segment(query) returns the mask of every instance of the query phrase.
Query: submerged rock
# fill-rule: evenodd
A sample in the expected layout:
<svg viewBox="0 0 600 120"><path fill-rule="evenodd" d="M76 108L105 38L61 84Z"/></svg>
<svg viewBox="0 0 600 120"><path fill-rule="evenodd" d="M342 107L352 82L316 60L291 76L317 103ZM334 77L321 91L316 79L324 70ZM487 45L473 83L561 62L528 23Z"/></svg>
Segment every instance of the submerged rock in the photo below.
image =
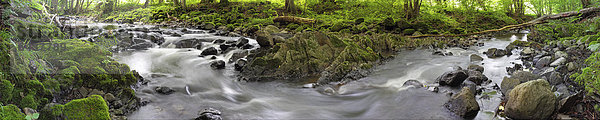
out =
<svg viewBox="0 0 600 120"><path fill-rule="evenodd" d="M516 119L546 119L550 117L555 110L556 98L552 92L551 92L549 83L545 80L541 79L537 79L539 80L530 81L516 86L509 94L510 98L506 104L506 115L511 118Z"/></svg>
<svg viewBox="0 0 600 120"><path fill-rule="evenodd" d="M455 114L464 118L471 118L475 117L480 109L479 105L476 100L475 97L475 92L473 91L468 87L463 87L459 93L453 95L448 102L444 104L445 107Z"/></svg>
<svg viewBox="0 0 600 120"><path fill-rule="evenodd" d="M199 117L198 117L194 120L222 120L221 116L221 112L220 111L213 108L208 108L203 110L198 113Z"/></svg>
<svg viewBox="0 0 600 120"><path fill-rule="evenodd" d="M174 93L172 92L176 92L174 90L168 87L162 86L160 87L156 87L155 90L156 92L161 94L168 95Z"/></svg>
<svg viewBox="0 0 600 120"><path fill-rule="evenodd" d="M442 76L438 77L436 81L438 81L440 85L457 86L459 86L468 76L466 72L462 70L456 70L454 71L450 71L443 74Z"/></svg>
<svg viewBox="0 0 600 120"><path fill-rule="evenodd" d="M225 67L225 62L222 60L216 60L218 61L213 61L210 63L210 67L214 69L224 69Z"/></svg>
<svg viewBox="0 0 600 120"><path fill-rule="evenodd" d="M416 88L420 88L423 87L423 84L417 80L408 80L401 86L403 87L407 87L412 86Z"/></svg>

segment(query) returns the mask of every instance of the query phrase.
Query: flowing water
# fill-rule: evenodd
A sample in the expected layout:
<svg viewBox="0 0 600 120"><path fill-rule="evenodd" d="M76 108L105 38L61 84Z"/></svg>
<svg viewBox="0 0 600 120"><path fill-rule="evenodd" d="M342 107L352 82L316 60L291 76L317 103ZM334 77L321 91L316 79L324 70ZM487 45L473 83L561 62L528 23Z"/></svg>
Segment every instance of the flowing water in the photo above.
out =
<svg viewBox="0 0 600 120"><path fill-rule="evenodd" d="M498 35L491 39L483 40L485 45L480 47L474 46L468 49L454 48L445 50L454 53L454 56L448 56L432 55L432 50L407 50L397 53L396 58L374 68L369 76L342 86L334 92L327 92L328 88L324 87L310 88L303 88L301 84L287 83L283 80L270 82L245 82L237 80L233 65L228 63L224 70L215 70L210 67L211 58L197 56L203 51L190 48L176 48L166 45L179 37L164 35L167 41L162 46L139 51L118 53L114 56L119 62L127 64L134 70L138 71L149 83L136 89L137 97L152 101L127 117L131 119L192 119L198 116L198 111L209 107L221 110L223 119L338 119L343 118L370 119L460 119L442 106L451 97L443 91L458 91L459 88L440 89L439 93L429 91L425 88L402 87L403 83L410 79L417 80L428 85L433 85L438 76L459 66L465 68L470 64L482 65L485 69L484 74L493 82L484 86L484 95L477 95L477 100L481 109L476 119L494 119L494 112L500 101L501 94L499 90L492 89L495 84L499 85L504 76L508 76L505 68L515 63L522 63L518 58L518 51L513 51L513 55L490 59L486 58L483 52L490 48L505 48L511 41L520 40L527 40L524 33ZM187 34L182 37L209 38L231 40L236 40L240 37L221 37L206 33ZM169 95L158 94L153 89L160 86L173 88L176 92ZM470 62L470 54L476 54L484 57L483 62ZM216 58L227 61L235 50L219 56ZM250 39L250 44L258 47L256 41ZM203 46L216 46L206 42Z"/></svg>

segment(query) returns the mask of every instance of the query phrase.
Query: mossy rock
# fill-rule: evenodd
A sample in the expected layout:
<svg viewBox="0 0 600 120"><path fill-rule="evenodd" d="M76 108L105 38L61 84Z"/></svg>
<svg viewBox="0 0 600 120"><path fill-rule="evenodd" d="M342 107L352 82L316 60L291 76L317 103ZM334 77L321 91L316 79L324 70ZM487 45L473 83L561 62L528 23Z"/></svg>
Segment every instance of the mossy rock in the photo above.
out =
<svg viewBox="0 0 600 120"><path fill-rule="evenodd" d="M5 103L9 103L7 102L11 101L13 93L14 87L14 86L10 81L6 80L1 80L0 87L0 98L3 98L0 101L0 102Z"/></svg>
<svg viewBox="0 0 600 120"><path fill-rule="evenodd" d="M342 22L337 22L333 24L334 25L329 28L332 32L337 32L349 27L346 23Z"/></svg>
<svg viewBox="0 0 600 120"><path fill-rule="evenodd" d="M65 119L70 119L91 120L110 120L109 112L108 111L108 107L106 103L102 97L98 95L93 95L87 98L73 100L64 105L64 110L63 112Z"/></svg>
<svg viewBox="0 0 600 120"><path fill-rule="evenodd" d="M0 118L4 120L25 120L25 114L21 112L21 110L16 106L12 104L10 104L6 106L0 106L1 107L0 112Z"/></svg>
<svg viewBox="0 0 600 120"><path fill-rule="evenodd" d="M31 92L29 93L25 96L25 97L21 99L20 104L20 106L24 108L26 107L30 108L37 109L37 108L40 104L38 100L36 100L36 94Z"/></svg>

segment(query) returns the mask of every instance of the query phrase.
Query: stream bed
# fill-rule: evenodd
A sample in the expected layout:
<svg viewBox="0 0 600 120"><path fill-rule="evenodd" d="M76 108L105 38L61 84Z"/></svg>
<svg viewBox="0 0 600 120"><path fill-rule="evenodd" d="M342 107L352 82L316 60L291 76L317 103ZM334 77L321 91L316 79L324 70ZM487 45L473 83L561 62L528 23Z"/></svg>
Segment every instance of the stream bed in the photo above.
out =
<svg viewBox="0 0 600 120"><path fill-rule="evenodd" d="M131 52L115 53L114 57L120 62L128 65L148 81L147 85L141 85L135 92L142 100L151 101L127 117L131 119L193 119L198 117L198 111L208 108L214 108L221 111L223 119L376 119L461 119L443 107L450 97L445 91L457 92L460 88L441 89L438 93L429 91L425 88L402 87L405 81L412 79L417 80L426 85L435 85L436 79L445 72L450 71L458 67L466 68L470 64L482 65L485 69L484 73L492 82L481 87L486 96L477 95L477 100L481 109L475 119L492 119L502 96L499 90L492 88L501 83L503 77L507 76L506 67L521 63L518 52L513 50L513 55L490 59L482 53L489 48L503 48L513 41L518 40L527 41L527 33L518 33L498 35L491 39L483 40L484 46L473 46L468 49L456 48L445 49L444 51L453 53L452 56L433 55L431 49L404 50L398 53L394 59L375 67L368 76L335 89L323 86L314 88L304 88L302 84L284 82L285 80L269 82L246 82L237 80L237 74L232 63L227 63L225 69L218 70L212 69L210 64L213 60L210 56L199 57L203 50L191 48L175 48L167 44L183 37L203 39L221 39L229 41L236 41L241 37L228 37L216 36L205 31L176 37L164 34L165 44L144 50L139 50ZM216 56L215 60L221 60L227 61L235 54L243 49L235 49ZM155 93L156 87L168 87L176 91L168 95ZM485 58L482 62L470 62L470 54L476 54ZM248 43L256 49L258 45L255 40L250 39ZM204 48L218 45L207 42L202 45Z"/></svg>

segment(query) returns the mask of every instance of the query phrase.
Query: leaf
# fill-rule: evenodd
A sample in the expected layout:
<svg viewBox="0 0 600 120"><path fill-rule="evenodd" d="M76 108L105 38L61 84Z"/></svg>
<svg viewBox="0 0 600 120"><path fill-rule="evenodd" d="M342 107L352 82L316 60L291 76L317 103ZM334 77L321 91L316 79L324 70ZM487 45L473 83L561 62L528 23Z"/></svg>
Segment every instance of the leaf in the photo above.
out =
<svg viewBox="0 0 600 120"><path fill-rule="evenodd" d="M33 115L33 119L38 119L40 114L38 113L34 113Z"/></svg>
<svg viewBox="0 0 600 120"><path fill-rule="evenodd" d="M30 120L32 120L32 116L28 115L25 117L25 119Z"/></svg>
<svg viewBox="0 0 600 120"><path fill-rule="evenodd" d="M589 45L588 49L590 49L592 51L598 51L598 50L600 47L600 43L597 43Z"/></svg>

